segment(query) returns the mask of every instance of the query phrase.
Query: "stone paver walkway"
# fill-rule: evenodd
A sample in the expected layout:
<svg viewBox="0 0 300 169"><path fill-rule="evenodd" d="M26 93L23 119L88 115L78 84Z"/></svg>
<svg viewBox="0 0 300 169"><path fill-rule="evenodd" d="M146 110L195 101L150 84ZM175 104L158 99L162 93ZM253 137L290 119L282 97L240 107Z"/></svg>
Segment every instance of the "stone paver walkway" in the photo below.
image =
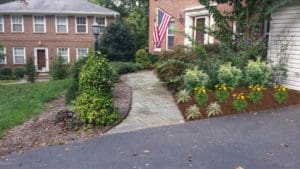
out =
<svg viewBox="0 0 300 169"><path fill-rule="evenodd" d="M143 71L141 72L125 75L121 77L123 81L132 87L133 93L133 97L131 110L127 118L119 125L114 128L108 132L108 134L117 133L127 132L136 130L141 129L162 126L176 124L185 122L177 106L172 97L170 92L166 89L155 75L153 71Z"/></svg>

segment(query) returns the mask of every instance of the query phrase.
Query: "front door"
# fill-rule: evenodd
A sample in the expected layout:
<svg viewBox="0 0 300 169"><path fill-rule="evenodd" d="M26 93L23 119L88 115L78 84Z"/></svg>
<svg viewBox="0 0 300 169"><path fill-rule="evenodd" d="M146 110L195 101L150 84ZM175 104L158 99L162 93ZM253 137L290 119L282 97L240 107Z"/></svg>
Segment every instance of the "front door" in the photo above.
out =
<svg viewBox="0 0 300 169"><path fill-rule="evenodd" d="M37 65L38 71L45 71L46 67L46 54L45 49L38 49L37 52Z"/></svg>
<svg viewBox="0 0 300 169"><path fill-rule="evenodd" d="M201 43L199 44L204 44L204 40L205 28L205 18L197 18L195 19L196 25L195 23L196 28L194 29L196 29L195 34L195 38L196 42Z"/></svg>

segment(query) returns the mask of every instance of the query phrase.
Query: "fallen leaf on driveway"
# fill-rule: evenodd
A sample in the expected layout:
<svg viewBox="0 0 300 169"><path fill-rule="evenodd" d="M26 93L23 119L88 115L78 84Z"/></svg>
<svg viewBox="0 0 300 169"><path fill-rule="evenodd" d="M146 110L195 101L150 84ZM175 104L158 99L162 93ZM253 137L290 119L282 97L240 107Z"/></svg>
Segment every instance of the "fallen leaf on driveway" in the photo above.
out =
<svg viewBox="0 0 300 169"><path fill-rule="evenodd" d="M235 168L237 169L245 169L243 167L239 166L237 167Z"/></svg>
<svg viewBox="0 0 300 169"><path fill-rule="evenodd" d="M149 150L144 150L144 153L151 153L151 151Z"/></svg>

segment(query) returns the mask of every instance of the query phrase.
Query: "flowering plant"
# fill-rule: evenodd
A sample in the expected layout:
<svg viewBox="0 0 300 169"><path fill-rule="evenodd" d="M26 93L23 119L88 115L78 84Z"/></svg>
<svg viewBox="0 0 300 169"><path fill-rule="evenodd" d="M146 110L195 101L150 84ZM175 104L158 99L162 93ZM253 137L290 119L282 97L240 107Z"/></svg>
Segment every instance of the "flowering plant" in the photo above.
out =
<svg viewBox="0 0 300 169"><path fill-rule="evenodd" d="M208 91L205 87L206 86L202 86L194 88L195 100L198 106L202 106L207 102L208 98L207 90Z"/></svg>
<svg viewBox="0 0 300 169"><path fill-rule="evenodd" d="M272 88L274 88L274 98L277 103L282 104L287 102L288 98L288 93L286 87L282 85L276 85Z"/></svg>
<svg viewBox="0 0 300 169"><path fill-rule="evenodd" d="M219 84L215 86L216 92L215 90L215 95L218 101L221 103L225 102L229 96L229 90L232 90L232 88L227 86L224 82L223 84Z"/></svg>
<svg viewBox="0 0 300 169"><path fill-rule="evenodd" d="M250 101L254 102L252 103L257 103L261 101L263 97L263 90L265 90L265 88L261 85L257 84L259 85L250 85L249 87L250 91L249 96Z"/></svg>
<svg viewBox="0 0 300 169"><path fill-rule="evenodd" d="M235 94L237 93L233 94L233 107L239 112L245 111L245 109L247 105L246 97L244 93Z"/></svg>

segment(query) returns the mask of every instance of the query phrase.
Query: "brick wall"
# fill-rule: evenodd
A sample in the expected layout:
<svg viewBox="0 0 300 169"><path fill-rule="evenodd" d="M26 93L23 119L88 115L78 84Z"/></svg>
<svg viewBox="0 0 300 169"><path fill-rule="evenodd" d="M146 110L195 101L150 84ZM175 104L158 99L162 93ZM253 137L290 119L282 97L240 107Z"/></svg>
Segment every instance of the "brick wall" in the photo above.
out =
<svg viewBox="0 0 300 169"><path fill-rule="evenodd" d="M175 27L176 31L181 32L181 34L179 33L175 34L175 45L184 45L184 40L185 38L183 34L184 33L185 25L184 23L180 23L179 18L180 15L185 16L185 9L190 8L198 7L201 6L201 5L198 0L150 0L149 11L150 9L149 20L149 51L155 54L154 50L154 46L152 40L152 36L154 24L154 20L156 19L156 15L157 13L155 9L160 8L165 11L175 19ZM227 4L219 4L217 7L220 11L229 10L232 8ZM162 43L161 48L163 50L167 49L166 48L166 39L165 37Z"/></svg>
<svg viewBox="0 0 300 169"><path fill-rule="evenodd" d="M5 46L7 55L7 64L3 65L0 65L0 67L9 67L24 66L20 65L13 64L13 47L25 47L26 51L26 57L34 56L34 49L39 47L43 48L48 48L49 64L51 65L57 54L57 48L62 47L69 48L70 55L70 59L71 63L76 62L76 48L88 48L93 47L94 39L92 32L92 25L94 22L94 16L88 16L88 33L75 33L75 16L68 16L68 33L56 33L55 22L55 16L51 15L45 16L46 22L46 33L33 33L33 20L31 15L23 15L24 23L24 32L20 33L11 32L11 17L5 14L4 19L5 32L0 34L0 42ZM107 23L111 22L115 18L111 17L107 17Z"/></svg>

